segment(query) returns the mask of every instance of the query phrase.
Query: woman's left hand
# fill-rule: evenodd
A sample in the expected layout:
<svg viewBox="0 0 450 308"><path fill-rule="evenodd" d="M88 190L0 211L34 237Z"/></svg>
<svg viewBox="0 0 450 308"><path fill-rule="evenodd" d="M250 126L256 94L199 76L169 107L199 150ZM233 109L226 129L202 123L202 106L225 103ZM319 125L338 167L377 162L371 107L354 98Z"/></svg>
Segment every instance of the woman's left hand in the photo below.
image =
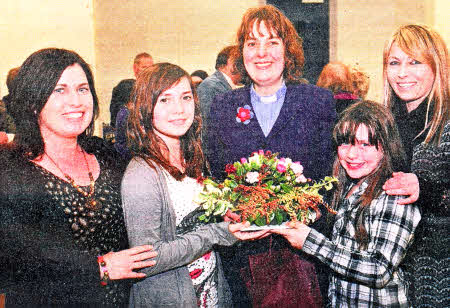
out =
<svg viewBox="0 0 450 308"><path fill-rule="evenodd" d="M417 176L413 173L394 172L392 178L388 179L383 186L383 190L384 189L388 195L404 195L409 197L400 200L396 203L403 205L413 203L418 200L420 191L419 182Z"/></svg>
<svg viewBox="0 0 450 308"><path fill-rule="evenodd" d="M228 228L231 233L238 239L243 241L246 240L255 240L263 238L269 236L270 234L269 230L253 231L241 231L241 230L250 226L250 222L244 222L242 223L230 223Z"/></svg>
<svg viewBox="0 0 450 308"><path fill-rule="evenodd" d="M297 249L302 249L302 248L307 237L311 230L311 228L302 223L297 221L298 222L290 222L286 225L291 228L283 229L272 229L270 233L275 233L281 235L287 239L291 245L291 246Z"/></svg>

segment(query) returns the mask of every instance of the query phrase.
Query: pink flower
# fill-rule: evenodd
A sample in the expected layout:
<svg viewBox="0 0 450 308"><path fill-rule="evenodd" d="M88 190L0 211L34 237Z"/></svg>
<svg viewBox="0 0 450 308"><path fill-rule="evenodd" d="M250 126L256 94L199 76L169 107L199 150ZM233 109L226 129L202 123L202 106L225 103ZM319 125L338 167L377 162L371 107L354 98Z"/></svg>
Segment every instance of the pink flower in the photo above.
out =
<svg viewBox="0 0 450 308"><path fill-rule="evenodd" d="M283 164L278 164L276 168L278 172L283 173L286 171L286 166Z"/></svg>
<svg viewBox="0 0 450 308"><path fill-rule="evenodd" d="M264 157L264 152L261 148L258 152L259 155L263 155Z"/></svg>
<svg viewBox="0 0 450 308"><path fill-rule="evenodd" d="M246 174L246 178L245 181L251 184L253 184L257 182L258 182L259 178L259 173L257 172L249 172Z"/></svg>
<svg viewBox="0 0 450 308"><path fill-rule="evenodd" d="M243 165L244 164L248 162L246 158L245 159L244 157L240 159L240 161Z"/></svg>

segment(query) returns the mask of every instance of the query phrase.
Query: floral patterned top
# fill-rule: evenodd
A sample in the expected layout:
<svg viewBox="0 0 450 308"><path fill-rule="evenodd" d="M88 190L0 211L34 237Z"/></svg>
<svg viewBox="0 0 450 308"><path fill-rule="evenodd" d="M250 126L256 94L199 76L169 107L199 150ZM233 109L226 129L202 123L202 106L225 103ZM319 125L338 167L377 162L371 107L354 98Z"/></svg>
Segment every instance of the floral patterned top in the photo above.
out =
<svg viewBox="0 0 450 308"><path fill-rule="evenodd" d="M193 178L185 177L182 181L178 181L174 178L164 169L164 174L166 178L170 198L174 207L176 216L177 234L184 234L194 230L203 224L198 218L201 213L199 209L199 205L191 201L202 191L203 187ZM216 252L210 251L187 265L198 300L198 307L218 307L217 276L217 270L218 262Z"/></svg>

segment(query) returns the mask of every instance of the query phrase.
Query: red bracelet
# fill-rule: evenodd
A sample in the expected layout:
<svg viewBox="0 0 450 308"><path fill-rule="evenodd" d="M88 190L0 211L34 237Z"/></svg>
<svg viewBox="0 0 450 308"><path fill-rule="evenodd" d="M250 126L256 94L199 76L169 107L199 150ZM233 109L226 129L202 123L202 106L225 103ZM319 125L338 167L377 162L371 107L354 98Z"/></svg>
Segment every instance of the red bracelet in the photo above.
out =
<svg viewBox="0 0 450 308"><path fill-rule="evenodd" d="M103 257L104 256L99 255L97 258L97 261L100 267L100 270L103 276L102 277L100 283L102 286L106 286L108 284L109 278L109 274L106 268L106 263Z"/></svg>

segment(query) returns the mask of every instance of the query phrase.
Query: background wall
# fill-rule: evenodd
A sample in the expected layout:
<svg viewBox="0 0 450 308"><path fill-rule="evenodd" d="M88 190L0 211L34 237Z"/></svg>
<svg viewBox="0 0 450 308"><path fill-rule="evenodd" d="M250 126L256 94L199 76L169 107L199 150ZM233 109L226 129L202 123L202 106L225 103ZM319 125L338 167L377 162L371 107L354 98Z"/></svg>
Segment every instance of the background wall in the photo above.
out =
<svg viewBox="0 0 450 308"><path fill-rule="evenodd" d="M115 0L108 1L92 0L61 1L57 0L3 0L0 15L0 40L2 48L0 60L0 96L7 95L5 81L8 70L21 64L32 52L45 47L58 47L76 50L93 67L101 106L100 122L109 122L109 104L112 89L121 79L133 77L132 60L137 53L145 51L151 53L156 62L169 61L178 64L190 72L200 68L212 73L218 51L225 46L233 43L236 30L246 9L264 3L264 0L217 0L213 1L195 0L188 1L178 0L167 1ZM426 23L436 28L450 44L450 0L323 0L330 3L330 59L352 64L358 63L371 77L371 86L368 98L381 101L381 88L382 53L384 42L399 25L412 22Z"/></svg>
<svg viewBox="0 0 450 308"><path fill-rule="evenodd" d="M233 43L236 31L240 23L243 13L250 7L258 5L261 1L255 0L230 1L224 0L207 1L199 0L183 1L179 0L171 1L162 0L142 1L137 0L129 1L99 1L94 1L95 45L97 64L97 78L99 94L104 105L101 115L103 121L109 122L109 103L113 87L122 79L133 78L132 65L135 55L144 51L151 54L155 62L171 62L179 65L190 73L198 69L203 69L210 73L214 72L215 60L218 52L224 47Z"/></svg>
<svg viewBox="0 0 450 308"><path fill-rule="evenodd" d="M56 47L76 50L91 66L95 70L94 34L92 0L63 1L57 0L2 0L0 12L0 83L1 89L0 98L7 94L6 77L10 68L20 66L27 57L36 50L48 47Z"/></svg>

